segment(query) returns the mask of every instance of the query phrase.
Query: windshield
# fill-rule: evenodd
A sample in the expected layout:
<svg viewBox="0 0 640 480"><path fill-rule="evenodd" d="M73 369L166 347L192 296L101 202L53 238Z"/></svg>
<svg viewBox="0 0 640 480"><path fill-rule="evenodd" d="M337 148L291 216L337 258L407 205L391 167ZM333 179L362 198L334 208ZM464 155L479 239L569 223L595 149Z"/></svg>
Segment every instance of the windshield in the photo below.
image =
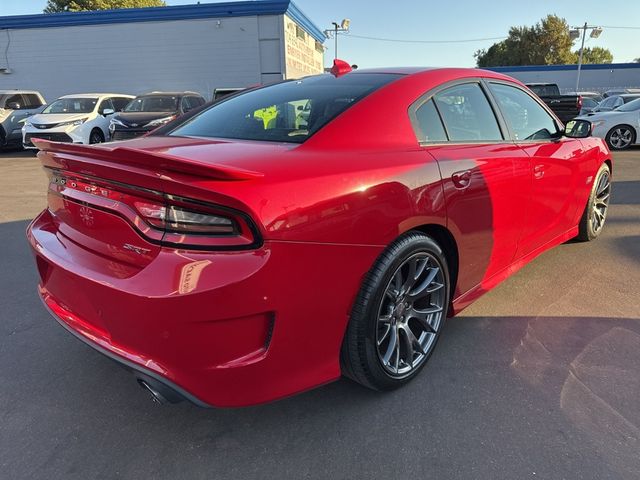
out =
<svg viewBox="0 0 640 480"><path fill-rule="evenodd" d="M138 97L131 101L124 109L125 112L175 112L178 108L178 97L174 96L169 96L152 95L146 96Z"/></svg>
<svg viewBox="0 0 640 480"><path fill-rule="evenodd" d="M98 100L97 98L64 98L57 100L45 108L42 113L47 114L73 114L90 113L94 110Z"/></svg>
<svg viewBox="0 0 640 480"><path fill-rule="evenodd" d="M640 98L638 98L627 103L614 109L615 111L622 112L629 112L633 111L640 110Z"/></svg>
<svg viewBox="0 0 640 480"><path fill-rule="evenodd" d="M321 75L285 82L246 92L215 104L173 131L170 135L181 136L211 137L252 140L301 143L327 123L359 100L382 86L400 77L396 74L353 73L337 78L331 75Z"/></svg>

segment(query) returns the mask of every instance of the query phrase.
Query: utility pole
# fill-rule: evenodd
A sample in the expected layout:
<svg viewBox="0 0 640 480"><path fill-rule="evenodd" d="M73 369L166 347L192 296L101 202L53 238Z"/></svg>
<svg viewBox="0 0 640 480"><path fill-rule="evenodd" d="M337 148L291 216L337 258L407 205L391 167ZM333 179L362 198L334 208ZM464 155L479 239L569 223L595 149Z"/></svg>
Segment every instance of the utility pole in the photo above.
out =
<svg viewBox="0 0 640 480"><path fill-rule="evenodd" d="M602 28L597 26L589 26L586 21L582 27L573 27L569 32L570 38L573 40L579 38L580 34L580 30L582 30L582 37L581 46L579 54L576 83L575 91L578 92L579 90L580 79L583 56L584 46L586 38L586 32L588 28L592 29L590 35L591 38L598 38L602 32Z"/></svg>
<svg viewBox="0 0 640 480"><path fill-rule="evenodd" d="M333 22L332 23L333 28L324 31L326 37L329 38L334 37L335 47L335 52L334 59L338 59L338 33L348 33L350 26L350 19L343 19L341 23Z"/></svg>
<svg viewBox="0 0 640 480"><path fill-rule="evenodd" d="M587 22L585 22L583 27L582 40L581 46L579 54L578 66L577 70L576 89L575 87L576 95L579 90L579 84L580 80L581 70L583 55L584 46L586 35L587 26Z"/></svg>

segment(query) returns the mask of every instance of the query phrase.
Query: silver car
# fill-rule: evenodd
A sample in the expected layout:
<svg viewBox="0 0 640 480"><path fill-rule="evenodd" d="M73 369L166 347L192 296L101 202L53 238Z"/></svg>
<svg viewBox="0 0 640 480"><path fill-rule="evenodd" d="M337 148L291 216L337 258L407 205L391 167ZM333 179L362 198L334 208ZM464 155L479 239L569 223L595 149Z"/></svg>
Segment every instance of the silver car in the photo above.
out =
<svg viewBox="0 0 640 480"><path fill-rule="evenodd" d="M18 147L22 145L22 127L27 118L41 111L46 103L44 98L38 91L16 90L0 90L0 148L7 146L16 146Z"/></svg>
<svg viewBox="0 0 640 480"><path fill-rule="evenodd" d="M586 115L576 118L590 121L593 125L593 135L605 139L607 143L612 150L622 150L639 143L640 135L640 98L621 105L611 111L599 112Z"/></svg>

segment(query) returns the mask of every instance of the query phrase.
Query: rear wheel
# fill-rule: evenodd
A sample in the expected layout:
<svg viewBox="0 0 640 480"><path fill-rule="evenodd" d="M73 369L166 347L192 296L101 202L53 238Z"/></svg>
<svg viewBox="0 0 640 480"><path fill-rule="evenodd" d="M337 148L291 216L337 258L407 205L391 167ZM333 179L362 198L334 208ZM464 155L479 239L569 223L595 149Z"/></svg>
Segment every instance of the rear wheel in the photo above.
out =
<svg viewBox="0 0 640 480"><path fill-rule="evenodd" d="M611 172L609 167L606 163L601 166L596 175L588 201L579 224L579 233L577 239L583 241L589 241L598 237L601 233L604 227L609 206L611 191Z"/></svg>
<svg viewBox="0 0 640 480"><path fill-rule="evenodd" d="M430 237L418 232L411 232L399 238L379 257L371 271L367 275L355 302L343 344L341 356L343 371L345 375L367 387L377 390L389 390L403 385L415 377L424 366L436 345L447 312L449 295L449 275L446 260L442 250Z"/></svg>
<svg viewBox="0 0 640 480"><path fill-rule="evenodd" d="M93 129L90 134L89 143L92 144L102 143L106 140L105 139L104 135L101 130L97 129Z"/></svg>
<svg viewBox="0 0 640 480"><path fill-rule="evenodd" d="M610 148L614 150L622 150L627 148L636 142L636 132L631 126L625 125L618 125L611 129L606 136L606 141Z"/></svg>

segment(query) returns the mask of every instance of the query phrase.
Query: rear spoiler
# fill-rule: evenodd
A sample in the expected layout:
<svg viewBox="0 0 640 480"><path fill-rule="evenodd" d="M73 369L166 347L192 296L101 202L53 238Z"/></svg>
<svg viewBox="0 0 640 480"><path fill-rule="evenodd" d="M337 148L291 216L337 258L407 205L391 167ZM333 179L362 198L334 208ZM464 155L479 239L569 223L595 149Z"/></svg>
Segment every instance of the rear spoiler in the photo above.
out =
<svg viewBox="0 0 640 480"><path fill-rule="evenodd" d="M263 173L243 169L227 165L199 162L170 155L123 146L116 146L110 149L105 145L98 147L88 145L54 142L33 137L32 142L39 150L46 152L79 155L91 159L124 165L141 167L146 169L159 170L192 175L208 179L235 181L256 179L263 177Z"/></svg>

